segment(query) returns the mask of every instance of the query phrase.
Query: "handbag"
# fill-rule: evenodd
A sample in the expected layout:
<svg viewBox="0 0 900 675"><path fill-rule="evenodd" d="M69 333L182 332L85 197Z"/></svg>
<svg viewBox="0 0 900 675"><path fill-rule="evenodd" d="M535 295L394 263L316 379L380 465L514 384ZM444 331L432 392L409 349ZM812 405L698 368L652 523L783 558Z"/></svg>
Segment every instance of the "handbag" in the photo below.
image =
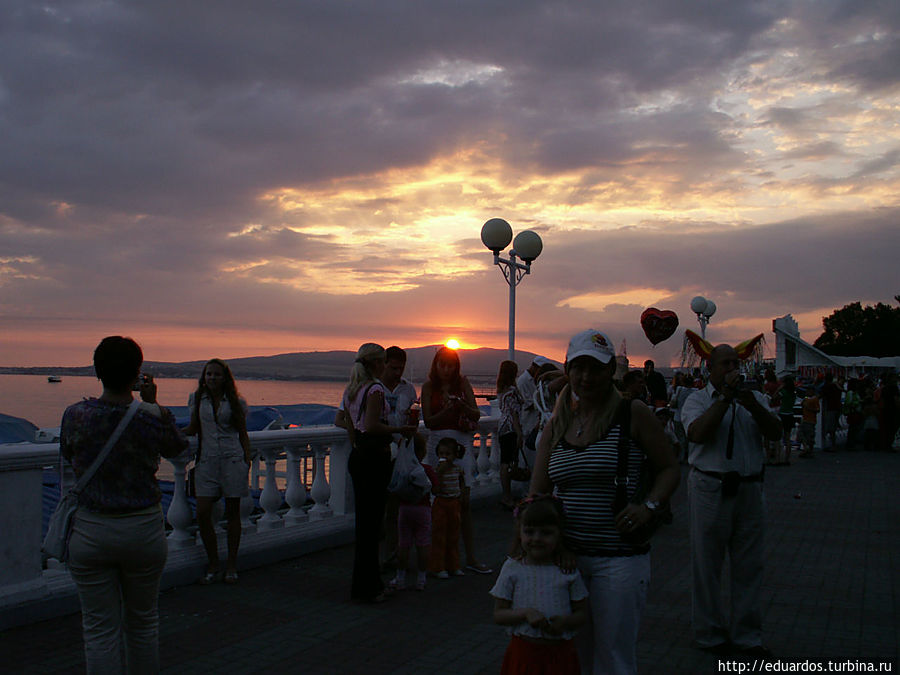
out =
<svg viewBox="0 0 900 675"><path fill-rule="evenodd" d="M74 515L78 507L78 501L81 493L105 460L141 404L140 400L134 399L123 417L96 458L71 489L61 498L48 523L48 529L42 544L42 552L45 558L55 558L65 563L68 558L68 545L72 527Z"/></svg>
<svg viewBox="0 0 900 675"><path fill-rule="evenodd" d="M631 415L631 401L622 400L618 414L620 429L618 444L618 450L616 480L616 496L613 503L613 513L617 514L630 503L644 504L655 479L655 475L645 455L642 459L640 475L637 488L629 499L627 491L630 481L628 475L629 434ZM669 503L661 503L657 509L651 512L651 518L647 523L627 533L618 533L623 540L636 547L647 546L652 535L664 524L670 524L674 518Z"/></svg>
<svg viewBox="0 0 900 675"><path fill-rule="evenodd" d="M520 446L519 453L523 461L523 465L519 467L519 458L517 457L514 464L508 468L510 479L514 481L526 482L530 482L532 470L528 465L527 459L524 453L524 448Z"/></svg>

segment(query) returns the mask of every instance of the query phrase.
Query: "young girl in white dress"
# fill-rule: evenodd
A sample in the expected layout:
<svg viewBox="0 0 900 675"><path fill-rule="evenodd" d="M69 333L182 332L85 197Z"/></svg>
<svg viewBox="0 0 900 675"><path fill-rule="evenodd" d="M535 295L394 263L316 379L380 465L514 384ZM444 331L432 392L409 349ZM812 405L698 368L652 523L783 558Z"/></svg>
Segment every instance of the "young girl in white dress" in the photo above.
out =
<svg viewBox="0 0 900 675"><path fill-rule="evenodd" d="M506 561L490 594L495 598L494 619L497 624L509 626L511 640L505 654L501 674L506 675L577 675L580 671L578 658L573 639L577 629L587 621L587 590L578 571L564 573L557 564L565 516L562 502L551 495L538 495L523 500L515 510L517 536L513 554Z"/></svg>

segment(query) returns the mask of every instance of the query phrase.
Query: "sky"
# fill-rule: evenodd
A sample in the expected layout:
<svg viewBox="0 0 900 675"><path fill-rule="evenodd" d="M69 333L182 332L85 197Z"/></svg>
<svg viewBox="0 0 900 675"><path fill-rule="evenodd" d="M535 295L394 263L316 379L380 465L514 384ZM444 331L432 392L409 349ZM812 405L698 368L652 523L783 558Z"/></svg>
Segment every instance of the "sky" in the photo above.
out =
<svg viewBox="0 0 900 675"><path fill-rule="evenodd" d="M0 0L0 365L85 365L102 336L123 333L139 340L149 360L175 361L354 348L369 341L412 347L457 338L464 348L507 346L508 288L479 237L482 223L497 216L541 236L544 250L517 289L516 347L563 360L569 336L591 326L604 331L635 360L677 365L684 328L700 330L689 300L701 294L718 304L707 331L710 341L734 343L763 332L773 351L772 319L791 312L810 343L821 333L821 318L852 301L891 303L900 290L900 4L894 0L541 2L529 0L233 2ZM681 322L676 335L654 348L641 331L639 316L647 306L676 312Z"/></svg>

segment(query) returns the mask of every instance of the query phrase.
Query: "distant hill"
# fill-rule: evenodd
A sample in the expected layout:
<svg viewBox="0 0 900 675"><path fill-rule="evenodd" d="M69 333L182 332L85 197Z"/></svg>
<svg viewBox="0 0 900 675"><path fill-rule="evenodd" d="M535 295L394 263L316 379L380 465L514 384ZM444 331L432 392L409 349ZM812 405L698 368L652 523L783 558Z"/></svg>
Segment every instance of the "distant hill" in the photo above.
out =
<svg viewBox="0 0 900 675"><path fill-rule="evenodd" d="M230 359L228 362L237 379L273 380L342 381L346 380L355 357L355 351L328 351L324 352L302 352ZM470 350L459 350L463 373L476 383L486 384L495 380L499 364L508 355L506 350L487 348ZM173 362L148 362L144 364L143 370L158 377L179 378L197 378L205 361ZM408 349L406 377L418 385L426 378L438 344ZM93 376L93 366L71 367L48 367L0 367L0 374L71 375ZM532 352L517 351L517 362L521 369L527 367L535 356Z"/></svg>

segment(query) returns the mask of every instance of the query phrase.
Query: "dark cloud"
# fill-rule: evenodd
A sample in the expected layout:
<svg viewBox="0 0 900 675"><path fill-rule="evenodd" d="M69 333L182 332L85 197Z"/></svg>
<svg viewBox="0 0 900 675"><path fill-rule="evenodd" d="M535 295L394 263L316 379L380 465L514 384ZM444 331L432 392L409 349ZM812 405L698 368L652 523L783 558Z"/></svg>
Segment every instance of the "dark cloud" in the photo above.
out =
<svg viewBox="0 0 900 675"><path fill-rule="evenodd" d="M769 0L600 3L526 0L443 2L192 2L4 1L0 28L0 289L0 317L147 316L158 322L209 322L316 331L336 313L377 327L391 324L380 316L419 307L422 328L451 320L429 305L447 310L465 296L472 315L494 317L498 303L469 273L438 273L422 235L430 218L451 222L452 209L499 214L517 199L519 224L539 230L549 243L523 296L523 311L546 313L562 327L596 316L556 305L578 293L648 287L667 289L676 303L702 288L717 289L748 317L772 314L771 298L802 308L873 296L889 283L885 253L898 243L886 223L896 213L858 211L749 228L758 196L855 194L867 205L892 204L883 194L896 194L898 150L886 141L874 151L860 140L895 128L899 11L895 2L798 3ZM466 220L439 253L468 265L483 253ZM458 158L466 178L440 182L431 163ZM610 308L603 317L633 331L632 306ZM736 210L729 227L701 213L708 203ZM536 339L566 332L543 323L522 328ZM613 230L645 208L653 223ZM281 211L277 196L296 194L296 205ZM821 163L807 172L787 171L793 162ZM555 218L562 205L576 212L564 225ZM496 328L470 328L484 336L503 331L502 320ZM399 188L429 181L409 198ZM363 294L335 300L348 285ZM692 211L677 221L667 215L683 207ZM773 148L756 143L763 132Z"/></svg>

